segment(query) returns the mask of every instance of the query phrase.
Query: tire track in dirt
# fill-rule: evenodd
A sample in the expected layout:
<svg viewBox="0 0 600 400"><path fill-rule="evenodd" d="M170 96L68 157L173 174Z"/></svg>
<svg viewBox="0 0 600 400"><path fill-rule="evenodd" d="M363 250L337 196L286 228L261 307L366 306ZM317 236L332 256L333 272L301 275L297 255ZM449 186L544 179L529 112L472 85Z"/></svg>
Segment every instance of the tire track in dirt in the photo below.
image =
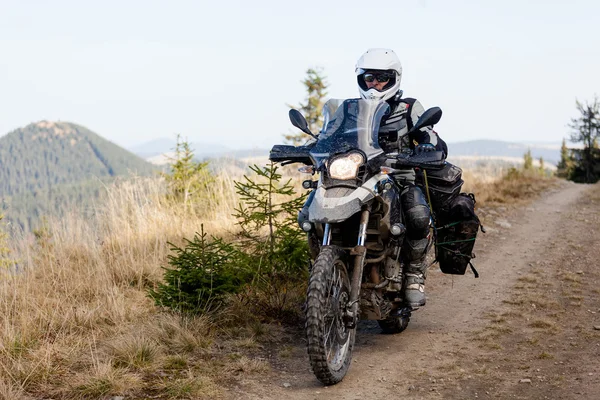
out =
<svg viewBox="0 0 600 400"><path fill-rule="evenodd" d="M464 276L443 275L435 264L430 270L426 287L428 298L427 306L415 312L406 331L398 335L382 335L375 322L361 323L357 336L352 365L348 374L340 384L326 388L318 382L310 370L304 347L300 343L294 350L294 356L280 369L258 380L247 380L229 391L228 397L239 399L353 399L376 398L463 398L458 391L454 397L436 390L440 385L455 384L457 373L464 372L456 362L465 357L475 359L476 354L471 354L473 346L467 345L474 331L482 328L487 322L485 316L507 300L508 291L516 282L519 275L528 271L540 258L547 247L557 245L556 238L566 220L563 215L575 206L583 194L590 186L562 182L558 187L550 190L529 206L513 209L494 217L506 219L511 224L493 225L491 216L484 217L484 224L489 224L489 234L479 235L475 250L477 257L474 261L481 277L475 280L470 271ZM431 385L427 388L414 384L433 374L438 378L429 378Z"/></svg>

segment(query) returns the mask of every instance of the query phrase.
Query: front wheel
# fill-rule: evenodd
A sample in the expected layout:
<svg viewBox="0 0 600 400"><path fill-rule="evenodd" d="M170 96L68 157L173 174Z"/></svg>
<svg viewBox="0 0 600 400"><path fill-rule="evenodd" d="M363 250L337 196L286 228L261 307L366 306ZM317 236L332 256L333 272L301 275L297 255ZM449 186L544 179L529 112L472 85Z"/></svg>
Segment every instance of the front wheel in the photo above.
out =
<svg viewBox="0 0 600 400"><path fill-rule="evenodd" d="M316 259L311 272L307 293L306 324L306 331L310 363L314 373L319 380L326 385L336 384L343 379L350 365L352 349L354 344L356 327L349 329L343 319L350 307L350 283L345 263L343 259L344 251L334 246L324 246Z"/></svg>

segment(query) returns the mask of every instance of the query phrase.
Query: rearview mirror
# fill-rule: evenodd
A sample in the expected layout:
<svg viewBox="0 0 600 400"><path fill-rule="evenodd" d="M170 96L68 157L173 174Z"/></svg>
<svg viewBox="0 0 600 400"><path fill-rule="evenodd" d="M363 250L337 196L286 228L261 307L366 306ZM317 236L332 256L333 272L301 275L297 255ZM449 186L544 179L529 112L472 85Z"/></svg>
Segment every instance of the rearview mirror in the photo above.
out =
<svg viewBox="0 0 600 400"><path fill-rule="evenodd" d="M299 111L295 109L291 109L289 112L289 117L292 124L299 129L304 132L315 138L317 137L309 130L308 125L308 124L305 118Z"/></svg>
<svg viewBox="0 0 600 400"><path fill-rule="evenodd" d="M411 132L417 131L426 126L431 126L436 124L440 121L442 114L441 108L437 107L432 107L425 111L411 130Z"/></svg>

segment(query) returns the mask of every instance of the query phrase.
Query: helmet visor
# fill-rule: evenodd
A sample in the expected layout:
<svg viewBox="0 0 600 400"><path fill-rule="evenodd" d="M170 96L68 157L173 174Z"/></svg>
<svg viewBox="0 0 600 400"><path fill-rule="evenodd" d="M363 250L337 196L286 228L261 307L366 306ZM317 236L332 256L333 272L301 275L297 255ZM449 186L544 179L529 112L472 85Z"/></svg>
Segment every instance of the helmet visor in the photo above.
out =
<svg viewBox="0 0 600 400"><path fill-rule="evenodd" d="M396 72L393 70L368 70L358 75L357 78L359 86L365 91L369 89L367 83L386 83L380 90L375 86L370 87L380 91L384 91L395 85L396 81Z"/></svg>

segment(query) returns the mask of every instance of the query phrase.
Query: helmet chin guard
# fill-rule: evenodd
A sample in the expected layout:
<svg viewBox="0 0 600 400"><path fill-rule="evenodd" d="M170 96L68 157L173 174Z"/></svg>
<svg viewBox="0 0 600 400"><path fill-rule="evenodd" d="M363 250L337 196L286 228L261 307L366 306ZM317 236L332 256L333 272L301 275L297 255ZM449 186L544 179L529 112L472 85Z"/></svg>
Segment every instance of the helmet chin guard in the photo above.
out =
<svg viewBox="0 0 600 400"><path fill-rule="evenodd" d="M379 100L385 101L393 97L399 91L402 74L402 67L400 61L394 51L390 49L374 48L366 51L359 59L356 64L355 71L357 77L357 81L361 98ZM393 72L394 78L380 91L374 88L367 88L363 78L364 73L368 71L384 71Z"/></svg>
<svg viewBox="0 0 600 400"><path fill-rule="evenodd" d="M389 90L386 90L380 91L374 88L372 88L365 91L366 90L359 89L361 97L361 98L369 100L387 100L391 98L396 93L389 93ZM361 79L363 78L358 78Z"/></svg>

